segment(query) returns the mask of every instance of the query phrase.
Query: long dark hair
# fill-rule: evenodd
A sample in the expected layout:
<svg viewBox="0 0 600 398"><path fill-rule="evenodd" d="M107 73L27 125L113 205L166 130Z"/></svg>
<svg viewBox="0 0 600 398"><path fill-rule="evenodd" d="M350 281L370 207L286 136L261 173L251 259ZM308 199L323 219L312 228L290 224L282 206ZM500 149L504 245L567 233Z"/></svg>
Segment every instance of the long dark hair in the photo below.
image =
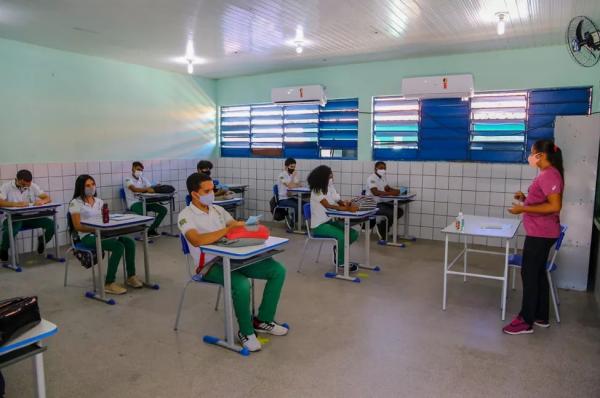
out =
<svg viewBox="0 0 600 398"><path fill-rule="evenodd" d="M539 153L545 153L550 164L559 171L560 175L564 180L564 172L562 152L561 149L551 140L546 139L542 140L538 140L533 144L533 148Z"/></svg>
<svg viewBox="0 0 600 398"><path fill-rule="evenodd" d="M320 165L311 171L311 172L307 178L307 181L311 190L317 192L319 192L323 194L327 194L330 176L333 174L331 168L325 165Z"/></svg>
<svg viewBox="0 0 600 398"><path fill-rule="evenodd" d="M87 174L83 174L83 175L78 176L75 183L73 199L81 198L79 199L84 200L85 200L85 184L88 179L91 179L94 183L95 185L95 181L93 177Z"/></svg>

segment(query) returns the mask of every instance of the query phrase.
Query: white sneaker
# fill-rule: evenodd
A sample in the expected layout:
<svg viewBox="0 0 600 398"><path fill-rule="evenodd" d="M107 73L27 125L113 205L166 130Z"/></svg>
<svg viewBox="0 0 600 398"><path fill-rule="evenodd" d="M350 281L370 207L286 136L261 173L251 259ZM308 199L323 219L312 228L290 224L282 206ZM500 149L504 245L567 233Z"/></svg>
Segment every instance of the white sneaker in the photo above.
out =
<svg viewBox="0 0 600 398"><path fill-rule="evenodd" d="M244 347L248 349L251 352L255 352L261 350L262 347L255 334L252 334L248 336L244 335L240 332L238 332L238 338Z"/></svg>
<svg viewBox="0 0 600 398"><path fill-rule="evenodd" d="M254 322L254 328L256 332L262 333L266 333L278 336L283 336L287 334L289 330L283 326L282 326L274 322L267 323L256 320Z"/></svg>

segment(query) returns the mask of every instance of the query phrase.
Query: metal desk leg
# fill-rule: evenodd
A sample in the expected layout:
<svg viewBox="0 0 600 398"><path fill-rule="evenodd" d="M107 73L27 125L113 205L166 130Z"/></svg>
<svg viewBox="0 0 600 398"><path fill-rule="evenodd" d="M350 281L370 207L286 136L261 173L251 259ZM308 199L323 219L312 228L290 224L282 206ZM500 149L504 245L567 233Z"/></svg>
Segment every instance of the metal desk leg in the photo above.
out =
<svg viewBox="0 0 600 398"><path fill-rule="evenodd" d="M302 193L297 193L297 199L298 203L297 208L297 214L296 229L293 233L304 234L303 230L302 229Z"/></svg>
<svg viewBox="0 0 600 398"><path fill-rule="evenodd" d="M142 208L142 215L145 216L147 215L146 200L146 198L142 195L141 194Z"/></svg>
<svg viewBox="0 0 600 398"><path fill-rule="evenodd" d="M410 205L410 201L407 201L403 203L404 211L404 233L402 237L403 239L411 241L416 241L416 237L409 235L410 217L410 211L409 207Z"/></svg>
<svg viewBox="0 0 600 398"><path fill-rule="evenodd" d="M47 255L47 258L50 259L60 262L66 262L65 258L61 258L60 256L59 249L59 241L57 217L57 213L55 210L53 214L54 230L54 241L55 245L54 248L54 255Z"/></svg>
<svg viewBox="0 0 600 398"><path fill-rule="evenodd" d="M508 276L508 264L510 248L510 240L506 239L505 259L505 263L503 276L502 297L502 321L506 320L505 319L506 311L506 298L507 294Z"/></svg>
<svg viewBox="0 0 600 398"><path fill-rule="evenodd" d="M18 265L17 256L17 249L13 233L14 232L13 227L12 220L12 216L10 212L6 212L6 217L9 235L10 252L11 254L10 263L3 266L6 268L11 269L17 272L21 272L22 268Z"/></svg>
<svg viewBox="0 0 600 398"><path fill-rule="evenodd" d="M397 242L398 234L398 230L397 232L398 226L398 200L394 198L393 203L394 203L393 208L393 220L392 224L393 228L392 235L393 237L392 242L388 242L387 245L399 247L405 247L405 243L399 243Z"/></svg>
<svg viewBox="0 0 600 398"><path fill-rule="evenodd" d="M467 265L468 249L467 242L468 236L466 235L464 235L464 250L463 259L464 265L463 263L464 271L465 275L463 275L463 282L466 282L467 278L466 274L467 272Z"/></svg>
<svg viewBox="0 0 600 398"><path fill-rule="evenodd" d="M46 398L45 380L45 376L43 358L43 352L33 356L33 365L34 375L36 382L36 398Z"/></svg>
<svg viewBox="0 0 600 398"><path fill-rule="evenodd" d="M159 285L151 282L150 273L150 264L148 250L148 227L145 227L143 232L142 239L143 243L144 259L144 263L145 277L144 286L155 290L159 290Z"/></svg>
<svg viewBox="0 0 600 398"><path fill-rule="evenodd" d="M364 269L366 269L376 271L380 271L380 267L378 266L372 266L370 260L370 237L371 233L370 226L370 219L367 219L365 223L365 232L366 230L365 237L365 251L366 249L365 258L365 264L359 264L359 268Z"/></svg>
<svg viewBox="0 0 600 398"><path fill-rule="evenodd" d="M227 256L223 256L223 260L224 290L223 296L224 302L225 322L225 336L224 340L208 335L203 337L203 341L210 344L215 344L239 353L246 356L250 353L248 349L235 344L234 340L233 323L233 310L231 286L231 269L230 258Z"/></svg>
<svg viewBox="0 0 600 398"><path fill-rule="evenodd" d="M107 299L105 294L104 285L103 264L104 260L102 254L102 245L101 230L97 228L95 233L96 237L96 252L97 256L98 278L98 288L100 292L94 291L90 291L86 292L85 297L101 301L107 304L112 305L116 304L115 300L111 298Z"/></svg>
<svg viewBox="0 0 600 398"><path fill-rule="evenodd" d="M173 217L175 209L175 198L173 194L169 199L169 205L170 209L169 216L170 227L169 232L162 232L161 234L165 236L175 237L179 237L179 235L175 234L174 231L174 224Z"/></svg>
<svg viewBox="0 0 600 398"><path fill-rule="evenodd" d="M448 263L448 259L449 239L448 234L446 234L445 237L445 243L444 264L443 286L443 298L442 309L446 311L447 289L447 279Z"/></svg>
<svg viewBox="0 0 600 398"><path fill-rule="evenodd" d="M350 276L350 218L344 218L344 255L343 274L337 273L337 268L335 273L326 273L325 276L328 277L335 277L335 278L354 282L359 283L361 278Z"/></svg>

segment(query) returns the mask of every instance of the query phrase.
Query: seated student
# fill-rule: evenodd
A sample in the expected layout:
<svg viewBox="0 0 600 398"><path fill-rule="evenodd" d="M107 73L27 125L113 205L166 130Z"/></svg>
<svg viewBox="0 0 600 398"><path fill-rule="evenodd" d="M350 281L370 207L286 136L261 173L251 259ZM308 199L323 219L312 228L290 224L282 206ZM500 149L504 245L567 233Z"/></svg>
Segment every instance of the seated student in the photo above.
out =
<svg viewBox="0 0 600 398"><path fill-rule="evenodd" d="M342 201L339 195L333 186L333 174L330 167L322 165L314 169L308 176L307 181L311 190L310 204L311 210L311 218L310 225L312 233L316 236L321 237L329 237L337 239L337 263L338 267L342 268L345 260L344 253L344 227L343 223L332 220L326 213L326 209L331 209L356 212L358 207L346 201ZM358 232L354 229L350 229L350 242L351 244L357 240L358 236ZM351 264L351 271L354 272L358 268L356 264Z"/></svg>
<svg viewBox="0 0 600 398"><path fill-rule="evenodd" d="M281 292L285 279L286 269L272 257L231 273L231 281L233 304L239 326L238 338L244 347L251 351L257 351L261 349L261 344L256 337L255 332L267 333L280 336L287 334L289 330L274 321L276 311ZM223 237L231 228L246 225L243 221L235 221L230 214L221 207L213 204L214 198L214 186L210 177L204 174L194 173L188 177L186 183L188 191L192 199L192 203L180 212L178 219L178 227L190 245L196 248L202 245L214 243ZM192 254L206 280L223 285L223 270L220 257L206 256L202 265L199 250L192 250ZM250 308L250 283L248 278L267 280L264 290L257 318L252 319Z"/></svg>
<svg viewBox="0 0 600 398"><path fill-rule="evenodd" d="M278 193L279 197L278 198L279 205L285 207L292 207L297 210L298 203L298 199L292 196L288 191L288 189L301 187L300 177L296 169L296 160L290 157L286 159L284 164L285 168L283 172L281 172L277 179ZM291 228L294 228L295 219L289 217L288 222ZM306 203L303 199L302 206Z"/></svg>
<svg viewBox="0 0 600 398"><path fill-rule="evenodd" d="M200 160L197 164L197 172L208 176L212 178L211 174L213 167L212 161L204 160ZM220 197L224 196L230 192L226 189L222 189L217 180L213 180L216 185L214 189L215 196ZM221 199L223 198L218 198Z"/></svg>
<svg viewBox="0 0 600 398"><path fill-rule="evenodd" d="M135 161L132 165L132 175L125 178L124 185L126 196L127 207L133 212L140 215L143 213L142 203L134 193L153 193L152 184L147 178L143 177L144 166L141 162ZM167 214L167 208L158 203L147 203L146 206L147 212L155 212L155 219L149 229L148 234L149 237L155 237L160 235L157 230L162 221Z"/></svg>
<svg viewBox="0 0 600 398"><path fill-rule="evenodd" d="M372 196L377 202L377 206L378 210L377 215L384 215L387 219L388 230L386 232L386 226L384 221L380 221L378 225L377 232L380 239L385 239L390 228L393 228L393 203L385 199L386 196L396 196L400 194L400 191L389 186L385 177L386 169L386 164L381 161L375 162L374 173L368 177L366 187L366 196ZM403 210L399 208L397 215L398 220L403 216ZM371 221L371 229L374 225L375 221Z"/></svg>
<svg viewBox="0 0 600 398"><path fill-rule="evenodd" d="M3 184L0 188L0 206L7 207L26 207L31 204L36 205L43 205L51 202L50 196L43 191L38 185L32 182L33 177L31 172L27 170L21 170L17 172L15 180ZM38 219L19 221L13 221L13 236L16 236L21 229L26 228L42 228L44 231L44 235L38 237L38 242L37 251L40 255L44 252L45 244L51 240L54 235L54 223L52 219L48 218L40 218ZM8 226L8 221L4 220L3 226L2 241L0 245L0 261L8 261L8 251L10 244Z"/></svg>
<svg viewBox="0 0 600 398"><path fill-rule="evenodd" d="M93 228L82 225L80 221L96 217L101 217L102 212L103 200L96 197L96 187L95 180L89 175L81 175L76 179L73 198L69 205L70 225L71 231L82 244L91 249L96 249L96 239ZM115 282L117 269L124 254L128 279L126 284L137 289L143 287L142 281L136 276L135 259L136 245L133 239L127 236L121 236L117 238L102 239L101 245L103 250L109 252L108 264L105 281L105 292L111 294L124 294L128 290L123 286Z"/></svg>

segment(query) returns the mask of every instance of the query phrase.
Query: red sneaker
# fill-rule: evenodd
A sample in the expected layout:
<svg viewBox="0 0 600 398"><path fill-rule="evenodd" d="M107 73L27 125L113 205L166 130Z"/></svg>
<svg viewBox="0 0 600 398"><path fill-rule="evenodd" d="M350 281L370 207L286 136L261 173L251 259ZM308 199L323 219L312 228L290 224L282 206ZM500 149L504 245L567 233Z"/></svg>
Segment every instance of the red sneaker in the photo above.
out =
<svg viewBox="0 0 600 398"><path fill-rule="evenodd" d="M507 334L513 335L524 334L528 334L533 333L533 329L530 325L525 322L523 318L519 315L519 316L515 317L511 323L507 325L503 328L503 332Z"/></svg>

